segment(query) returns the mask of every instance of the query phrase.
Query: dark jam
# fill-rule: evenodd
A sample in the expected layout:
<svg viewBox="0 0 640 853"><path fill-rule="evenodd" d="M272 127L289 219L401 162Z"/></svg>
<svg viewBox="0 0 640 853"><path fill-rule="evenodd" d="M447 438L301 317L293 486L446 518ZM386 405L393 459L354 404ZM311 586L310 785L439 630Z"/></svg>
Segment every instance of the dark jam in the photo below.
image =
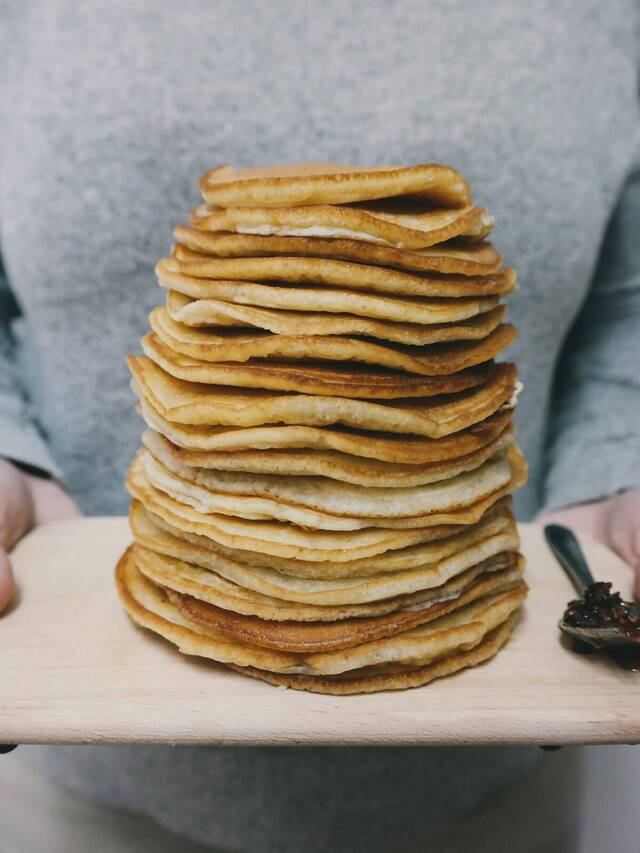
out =
<svg viewBox="0 0 640 853"><path fill-rule="evenodd" d="M617 592L611 593L612 584L608 582L597 582L590 585L586 590L583 598L569 602L563 616L565 623L574 627L585 628L617 628L631 640L640 642L640 607L625 602Z"/></svg>

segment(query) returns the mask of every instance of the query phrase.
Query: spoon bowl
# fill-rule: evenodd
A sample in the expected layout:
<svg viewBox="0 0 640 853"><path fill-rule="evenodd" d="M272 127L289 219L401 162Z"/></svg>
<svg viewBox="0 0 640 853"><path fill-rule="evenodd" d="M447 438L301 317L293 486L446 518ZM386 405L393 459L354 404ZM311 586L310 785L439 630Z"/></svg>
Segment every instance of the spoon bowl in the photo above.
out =
<svg viewBox="0 0 640 853"><path fill-rule="evenodd" d="M560 619L557 626L565 633L580 641L599 649L610 646L627 646L631 645L640 646L640 643L628 637L617 628L606 628L584 627L575 626L568 623L563 619Z"/></svg>

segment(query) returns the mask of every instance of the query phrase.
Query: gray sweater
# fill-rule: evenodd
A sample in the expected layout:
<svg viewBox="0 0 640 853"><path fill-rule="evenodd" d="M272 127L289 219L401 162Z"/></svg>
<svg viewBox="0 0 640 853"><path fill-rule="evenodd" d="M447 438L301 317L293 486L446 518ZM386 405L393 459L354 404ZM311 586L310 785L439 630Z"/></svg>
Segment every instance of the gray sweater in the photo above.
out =
<svg viewBox="0 0 640 853"><path fill-rule="evenodd" d="M124 513L128 501L121 481L141 434L122 357L137 350L149 308L162 300L151 269L171 243L171 229L198 200L196 180L206 167L225 162L241 165L307 160L377 163L450 162L468 175L477 199L498 218L495 241L520 272L522 289L511 301L511 315L521 334L510 354L519 364L525 386L517 416L519 438L531 465L531 480L516 500L521 518L542 507L584 501L640 483L640 391L638 364L640 297L640 177L635 168L640 130L637 104L638 8L633 0L554 0L519 4L506 0L430 2L300 2L93 0L75 4L46 0L0 0L0 235L5 275L0 291L0 454L43 468L62 478L87 513ZM244 750L67 748L35 751L32 756L78 791L154 816L174 829L236 850L392 850L400 832L411 850L434 819L471 807L534 759L527 751L405 750Z"/></svg>

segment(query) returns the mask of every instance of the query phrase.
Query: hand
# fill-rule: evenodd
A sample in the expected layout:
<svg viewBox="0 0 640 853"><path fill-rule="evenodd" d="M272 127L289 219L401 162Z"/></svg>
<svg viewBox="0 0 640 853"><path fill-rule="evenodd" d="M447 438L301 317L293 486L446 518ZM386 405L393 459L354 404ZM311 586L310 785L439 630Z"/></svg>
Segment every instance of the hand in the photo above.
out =
<svg viewBox="0 0 640 853"><path fill-rule="evenodd" d="M18 540L39 524L58 519L79 516L81 513L74 501L56 482L27 475L7 461L0 459L0 613L7 606L12 596L13 584L12 573L8 553Z"/></svg>
<svg viewBox="0 0 640 853"><path fill-rule="evenodd" d="M543 513L536 519L541 524L554 523L563 524L585 533L604 544L620 556L636 572L635 595L640 600L640 488L634 488L608 499L591 503L558 509Z"/></svg>

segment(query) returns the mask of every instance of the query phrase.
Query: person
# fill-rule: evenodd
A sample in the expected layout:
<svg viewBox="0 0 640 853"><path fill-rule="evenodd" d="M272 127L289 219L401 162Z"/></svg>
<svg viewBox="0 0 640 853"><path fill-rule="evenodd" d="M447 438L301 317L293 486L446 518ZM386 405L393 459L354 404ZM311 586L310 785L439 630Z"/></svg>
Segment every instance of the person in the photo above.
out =
<svg viewBox="0 0 640 853"><path fill-rule="evenodd" d="M169 250L171 227L197 203L196 179L213 164L256 165L278 162L451 163L470 179L477 201L497 216L496 243L520 272L521 289L509 302L521 338L508 354L518 363L524 384L517 415L519 438L530 463L531 479L515 500L521 520L543 513L596 536L637 570L640 563L640 374L638 367L640 296L640 173L637 166L640 125L637 102L639 12L634 0L545 0L531 5L499 0L437 2L293 2L97 0L72 5L55 0L0 0L0 114L0 234L4 267L0 312L0 597L5 607L11 598L10 552L16 541L40 522L79 514L125 513L128 501L122 482L141 432L123 363L125 353L136 351L149 309L163 298L154 285L153 264ZM574 850L577 813L567 797L569 760L531 748L457 749L223 749L89 746L25 748L0 758L0 850L99 850L376 851L445 849L525 852Z"/></svg>

